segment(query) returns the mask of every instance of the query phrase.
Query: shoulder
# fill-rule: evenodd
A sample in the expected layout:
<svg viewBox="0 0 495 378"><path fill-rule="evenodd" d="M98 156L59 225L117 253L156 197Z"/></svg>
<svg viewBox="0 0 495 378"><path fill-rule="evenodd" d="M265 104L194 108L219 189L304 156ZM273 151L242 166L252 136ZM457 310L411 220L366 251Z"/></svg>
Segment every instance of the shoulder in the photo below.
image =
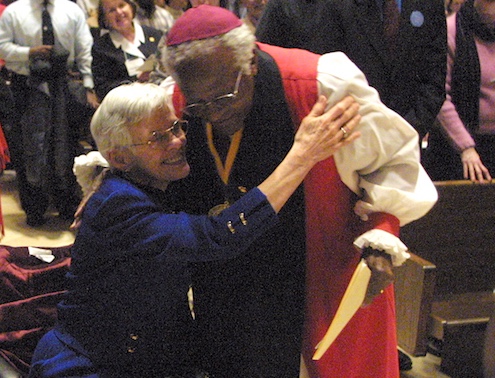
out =
<svg viewBox="0 0 495 378"><path fill-rule="evenodd" d="M115 49L115 47L111 39L110 33L106 33L96 37L94 40L93 46L94 50L95 48L97 49L101 48L113 50Z"/></svg>
<svg viewBox="0 0 495 378"><path fill-rule="evenodd" d="M87 208L99 209L99 212L107 212L110 214L117 214L122 209L130 207L132 203L135 205L139 203L149 203L151 202L147 194L137 187L132 184L128 181L113 174L108 174L97 192L93 195L88 203Z"/></svg>
<svg viewBox="0 0 495 378"><path fill-rule="evenodd" d="M331 73L336 77L340 77L343 79L349 79L357 75L362 75L362 71L355 65L345 53L341 52L330 52L332 53L323 54L319 60L318 65L318 72Z"/></svg>
<svg viewBox="0 0 495 378"><path fill-rule="evenodd" d="M5 8L2 14L2 18L5 15L15 14L16 13L21 12L25 13L28 9L32 8L32 7L29 1L23 0L16 0L6 7Z"/></svg>

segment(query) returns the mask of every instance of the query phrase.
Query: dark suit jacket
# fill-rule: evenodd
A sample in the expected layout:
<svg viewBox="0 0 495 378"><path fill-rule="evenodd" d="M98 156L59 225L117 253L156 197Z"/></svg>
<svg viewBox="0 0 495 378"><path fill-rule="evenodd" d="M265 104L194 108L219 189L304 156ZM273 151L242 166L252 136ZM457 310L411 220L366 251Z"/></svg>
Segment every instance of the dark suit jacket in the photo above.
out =
<svg viewBox="0 0 495 378"><path fill-rule="evenodd" d="M414 126L421 136L430 128L445 98L446 52L446 23L442 0L403 0L397 50L392 58L388 52L382 29L381 13L375 0L272 0L268 3L256 33L259 41L280 46L303 48L320 54L336 51L343 51L365 74L371 86L377 89L384 103L401 115Z"/></svg>
<svg viewBox="0 0 495 378"><path fill-rule="evenodd" d="M130 82L138 80L135 76L130 77L125 65L125 54L121 48L116 48L111 39L108 33L95 39L92 49L93 62L92 63L92 69L95 85L95 89L100 100L112 89L126 82ZM138 48L144 55L147 58L156 52L158 44L163 34L161 31L146 26L142 26L145 37L145 43Z"/></svg>

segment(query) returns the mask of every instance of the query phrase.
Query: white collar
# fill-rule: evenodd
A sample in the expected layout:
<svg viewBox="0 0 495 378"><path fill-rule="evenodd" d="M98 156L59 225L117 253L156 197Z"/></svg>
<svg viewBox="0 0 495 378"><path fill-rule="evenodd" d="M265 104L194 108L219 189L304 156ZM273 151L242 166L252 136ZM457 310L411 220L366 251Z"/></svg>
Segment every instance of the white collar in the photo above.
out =
<svg viewBox="0 0 495 378"><path fill-rule="evenodd" d="M117 49L120 48L125 52L131 55L145 59L146 58L143 53L139 50L139 46L145 42L145 37L144 32L140 24L134 20L133 23L135 31L135 37L133 42L130 41L123 37L123 35L118 32L114 30L110 30L110 37L114 45Z"/></svg>

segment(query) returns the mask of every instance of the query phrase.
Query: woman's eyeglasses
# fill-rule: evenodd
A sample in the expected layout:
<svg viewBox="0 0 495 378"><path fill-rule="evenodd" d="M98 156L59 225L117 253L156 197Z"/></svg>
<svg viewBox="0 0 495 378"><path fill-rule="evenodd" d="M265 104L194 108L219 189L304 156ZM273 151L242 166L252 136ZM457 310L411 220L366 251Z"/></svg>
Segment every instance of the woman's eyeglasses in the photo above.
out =
<svg viewBox="0 0 495 378"><path fill-rule="evenodd" d="M146 145L153 149L163 146L167 145L172 139L172 135L179 137L187 134L188 125L188 121L177 119L170 128L163 131L153 131L151 139L146 142L142 143L131 144L124 147L131 147L142 146Z"/></svg>

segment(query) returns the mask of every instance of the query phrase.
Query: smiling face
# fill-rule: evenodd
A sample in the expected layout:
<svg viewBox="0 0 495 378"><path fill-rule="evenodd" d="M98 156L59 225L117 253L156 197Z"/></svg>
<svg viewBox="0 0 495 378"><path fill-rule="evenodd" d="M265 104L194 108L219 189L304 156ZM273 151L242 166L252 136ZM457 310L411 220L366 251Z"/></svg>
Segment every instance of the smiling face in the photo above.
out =
<svg viewBox="0 0 495 378"><path fill-rule="evenodd" d="M130 129L130 133L134 144L140 145L126 147L123 153L127 153L126 159L128 164L125 170L130 178L134 181L164 190L170 182L184 178L189 174L190 168L185 155L186 137L184 132L173 133L169 130L169 139L151 145L145 143L153 139L153 133L158 132L162 133L171 128L177 118L171 113L168 107L163 107L154 112L149 118L143 120L136 126Z"/></svg>
<svg viewBox="0 0 495 378"><path fill-rule="evenodd" d="M132 23L134 16L134 12L132 6L127 2L123 0L101 0L101 8L104 14L104 18L107 26L110 30L114 30L124 35L128 32L134 28Z"/></svg>
<svg viewBox="0 0 495 378"><path fill-rule="evenodd" d="M240 68L235 66L235 61L232 51L225 47L219 47L214 54L205 56L184 67L178 73L181 89L185 96L188 104L204 104L209 102L221 103L223 107L211 106L206 114L202 114L201 118L211 122L216 132L226 135L231 135L244 126L244 120L251 108L254 89L254 80L253 75L241 74L239 82L237 95L228 101L217 102L213 100L234 92Z"/></svg>

